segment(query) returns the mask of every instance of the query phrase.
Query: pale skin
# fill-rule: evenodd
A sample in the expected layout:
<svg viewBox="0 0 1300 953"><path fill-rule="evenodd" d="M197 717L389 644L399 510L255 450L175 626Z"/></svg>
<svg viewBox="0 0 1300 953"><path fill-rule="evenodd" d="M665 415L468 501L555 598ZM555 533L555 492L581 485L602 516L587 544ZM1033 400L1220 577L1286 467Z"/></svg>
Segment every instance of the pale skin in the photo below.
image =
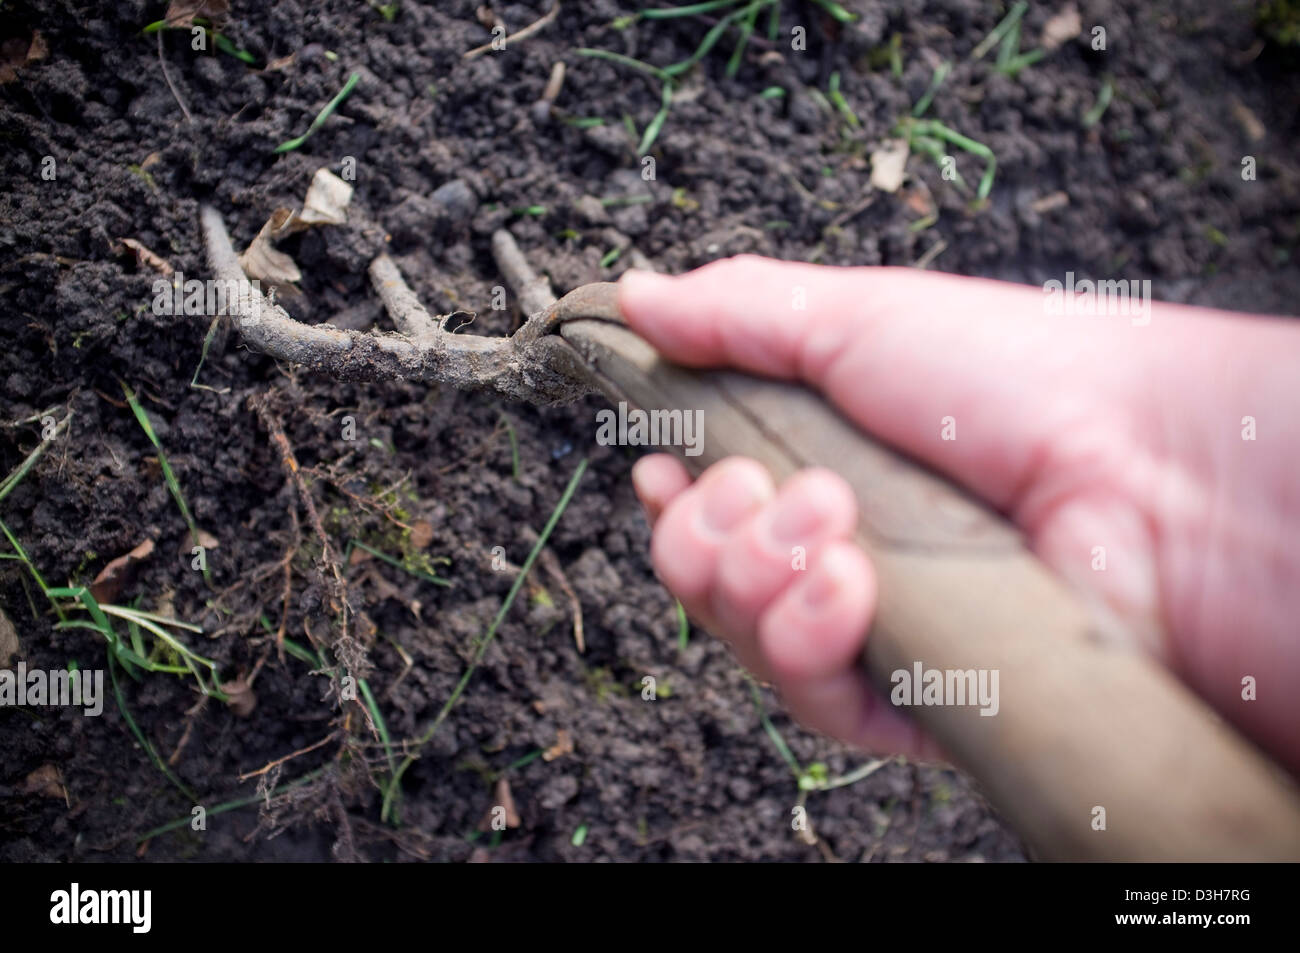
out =
<svg viewBox="0 0 1300 953"><path fill-rule="evenodd" d="M1152 302L1147 323L1124 316L1051 315L1038 288L895 268L833 268L744 256L711 264L678 278L631 271L620 281L620 306L630 325L669 359L690 366L723 366L805 382L865 431L943 472L1016 522L1039 559L1087 596L1102 601L1125 622L1133 643L1169 667L1222 716L1293 772L1300 776L1300 322ZM760 464L740 457L723 460L693 482L676 457L654 453L633 467L634 487L654 527L651 552L655 571L697 622L729 642L742 664L777 687L790 711L809 727L865 749L924 758L943 757L935 742L867 684L860 660L877 598L871 562L853 542L857 503L845 482L829 470L804 470L777 488ZM792 569L792 546L807 549L807 569ZM956 440L940 439L944 418L955 421ZM1255 700L1242 699L1245 677L1255 679ZM1097 570L1097 547L1104 547L1105 569Z"/></svg>

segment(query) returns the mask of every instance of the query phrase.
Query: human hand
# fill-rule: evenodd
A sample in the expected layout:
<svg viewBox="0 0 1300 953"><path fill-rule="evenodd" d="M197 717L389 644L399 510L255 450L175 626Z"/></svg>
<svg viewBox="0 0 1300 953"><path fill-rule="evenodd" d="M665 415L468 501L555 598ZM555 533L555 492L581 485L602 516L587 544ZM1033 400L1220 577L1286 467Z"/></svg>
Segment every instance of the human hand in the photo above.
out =
<svg viewBox="0 0 1300 953"><path fill-rule="evenodd" d="M1155 655L1230 721L1294 771L1300 771L1300 484L1293 470L1300 453L1300 325L1156 302L1140 326L1124 316L1051 316L1040 289L904 269L824 267L744 256L711 264L679 278L630 271L620 283L620 307L631 326L669 359L688 366L728 366L767 376L800 380L819 391L862 429L952 477L1017 523L1038 557L1080 591L1104 603L1123 620L1139 647ZM663 582L707 629L729 640L743 665L778 687L792 713L810 727L859 746L928 758L940 754L933 740L869 686L859 660L875 604L875 582L868 559L852 541L857 505L846 483L829 471L804 471L777 489L757 462L734 458L718 463L693 484L677 459L660 453L640 460L632 472L636 490L653 524L652 560ZM808 551L806 572L790 568L794 544ZM939 438L945 417L956 422L957 440ZM1242 679L1257 682L1257 699L1243 700ZM1095 547L1105 547L1105 570L1095 570Z"/></svg>

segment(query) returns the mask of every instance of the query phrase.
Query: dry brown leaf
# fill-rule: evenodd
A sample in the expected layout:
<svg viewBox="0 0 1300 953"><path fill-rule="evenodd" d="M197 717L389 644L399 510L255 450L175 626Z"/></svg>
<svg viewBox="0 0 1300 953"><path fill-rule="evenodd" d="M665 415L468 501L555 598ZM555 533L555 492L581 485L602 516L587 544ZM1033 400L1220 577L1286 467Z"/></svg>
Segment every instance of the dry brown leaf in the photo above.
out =
<svg viewBox="0 0 1300 953"><path fill-rule="evenodd" d="M316 172L306 195L302 209L288 227L295 231L318 225L344 225L347 220L346 211L353 194L352 186L323 167Z"/></svg>
<svg viewBox="0 0 1300 953"><path fill-rule="evenodd" d="M937 210L932 195L923 180L917 180L916 187L907 189L902 195L904 205L921 219L927 218L935 214Z"/></svg>
<svg viewBox="0 0 1300 953"><path fill-rule="evenodd" d="M34 770L25 778L22 788L24 793L40 795L67 801L67 794L59 770L52 764L47 763Z"/></svg>
<svg viewBox="0 0 1300 953"><path fill-rule="evenodd" d="M1078 10L1074 3L1069 3L1056 14L1049 18L1043 28L1040 41L1042 46L1049 52L1054 50L1078 36L1082 29L1082 21Z"/></svg>
<svg viewBox="0 0 1300 953"><path fill-rule="evenodd" d="M8 669L14 655L21 651L21 647L16 630L3 609L0 609L0 669Z"/></svg>
<svg viewBox="0 0 1300 953"><path fill-rule="evenodd" d="M1055 191L1032 202L1030 206L1031 210L1038 214L1049 212L1069 205L1069 194L1063 191Z"/></svg>
<svg viewBox="0 0 1300 953"><path fill-rule="evenodd" d="M164 18L166 25L173 28L190 26L196 17L203 17L216 24L223 22L229 13L229 0L171 0Z"/></svg>
<svg viewBox="0 0 1300 953"><path fill-rule="evenodd" d="M518 828L521 824L521 818L517 812L508 781L504 776L497 780L494 790L493 802L478 825L481 832L490 832L494 830L493 821L499 807L503 810L506 829Z"/></svg>
<svg viewBox="0 0 1300 953"><path fill-rule="evenodd" d="M564 755L573 753L574 747L571 735L566 729L558 729L557 734L557 740L555 744L544 751L542 756L544 761L550 762Z"/></svg>
<svg viewBox="0 0 1300 953"><path fill-rule="evenodd" d="M175 604L175 592L170 589L165 589L157 600L153 609L153 613L170 619L176 618Z"/></svg>
<svg viewBox="0 0 1300 953"><path fill-rule="evenodd" d="M1230 108L1234 117L1243 131L1252 142L1259 142L1267 136L1267 128L1247 106L1234 96L1230 103Z"/></svg>
<svg viewBox="0 0 1300 953"><path fill-rule="evenodd" d="M39 32L34 31L29 38L15 37L6 40L0 44L0 84L10 83L17 79L21 69L48 56L48 46Z"/></svg>
<svg viewBox="0 0 1300 953"><path fill-rule="evenodd" d="M270 283L279 293L290 295L299 294L296 283L301 280L301 272L292 258L274 247L275 242L291 234L320 225L341 225L347 222L346 210L354 191L351 185L322 166L314 175L300 211L284 207L277 208L239 259L239 263L248 277Z"/></svg>
<svg viewBox="0 0 1300 953"><path fill-rule="evenodd" d="M268 62L265 71L277 71L286 69L293 65L296 60L297 52L295 51L285 56L277 58Z"/></svg>
<svg viewBox="0 0 1300 953"><path fill-rule="evenodd" d="M905 167L910 151L906 139L885 140L871 155L871 186L889 193L896 192L901 185L905 176Z"/></svg>
<svg viewBox="0 0 1300 953"><path fill-rule="evenodd" d="M244 253L239 257L239 264L245 274L254 279L266 281L280 289L292 288L295 283L301 279L301 273L292 257L273 248L273 240L286 233L295 213L290 209L281 207L275 210Z"/></svg>
<svg viewBox="0 0 1300 953"><path fill-rule="evenodd" d="M427 548L431 543L434 537L434 527L428 520L417 520L411 524L411 531L410 542L416 548L422 550Z"/></svg>
<svg viewBox="0 0 1300 953"><path fill-rule="evenodd" d="M120 239L121 244L134 253L139 263L149 267L163 275L169 277L173 275L174 269L167 261L149 249L136 239L128 238Z"/></svg>
<svg viewBox="0 0 1300 953"><path fill-rule="evenodd" d="M220 690L227 695L227 704L235 715L242 718L249 717L256 707L257 698L251 686L244 678L237 678L219 685Z"/></svg>
<svg viewBox="0 0 1300 953"><path fill-rule="evenodd" d="M146 539L129 552L110 561L96 576L90 587L92 596L100 603L114 603L124 588L134 577L137 565L152 554L156 543L151 539Z"/></svg>

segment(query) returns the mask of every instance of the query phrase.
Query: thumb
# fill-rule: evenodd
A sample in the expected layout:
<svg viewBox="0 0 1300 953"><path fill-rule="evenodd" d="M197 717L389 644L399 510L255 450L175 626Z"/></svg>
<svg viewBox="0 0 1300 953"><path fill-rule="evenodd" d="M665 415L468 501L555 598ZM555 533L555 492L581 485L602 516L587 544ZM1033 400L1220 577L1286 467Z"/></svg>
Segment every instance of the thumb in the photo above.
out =
<svg viewBox="0 0 1300 953"><path fill-rule="evenodd" d="M631 270L620 281L619 307L630 325L668 359L691 367L724 366L805 383L818 390L856 425L962 482L996 506L1010 510L1044 463L1057 457L1064 434L1086 453L1104 427L1113 433L1117 408L1134 399L1134 338L1144 331L1125 318L1078 323L1048 316L1041 289L900 268L837 268L743 256L712 263L678 278Z"/></svg>

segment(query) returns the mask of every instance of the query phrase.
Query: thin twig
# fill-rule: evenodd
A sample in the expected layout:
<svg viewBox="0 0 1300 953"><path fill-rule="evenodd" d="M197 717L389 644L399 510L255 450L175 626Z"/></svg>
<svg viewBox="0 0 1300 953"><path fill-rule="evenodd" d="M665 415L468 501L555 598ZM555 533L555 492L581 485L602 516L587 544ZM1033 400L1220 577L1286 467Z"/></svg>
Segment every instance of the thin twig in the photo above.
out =
<svg viewBox="0 0 1300 953"><path fill-rule="evenodd" d="M289 613L289 607L292 585L292 557L297 551L300 541L300 522L297 514L296 507L290 507L290 514L292 522L292 529L290 541L283 560L284 583L282 593L282 607L281 620L276 635L276 642L277 650L280 660L284 662L284 639Z"/></svg>
<svg viewBox="0 0 1300 953"><path fill-rule="evenodd" d="M347 587L328 536L321 521L311 493L304 480L298 462L278 416L270 409L267 395L250 401L263 421L280 453L284 469L295 485L311 526L322 544L321 558L330 571L335 581L340 623L340 634L346 638L349 631ZM321 651L312 633L308 630L308 635Z"/></svg>
<svg viewBox="0 0 1300 953"><path fill-rule="evenodd" d="M163 41L163 30L158 30L157 35L158 54L163 75L167 85L185 117L187 122L192 124L193 119L184 101L172 79L165 59Z"/></svg>
<svg viewBox="0 0 1300 953"><path fill-rule="evenodd" d="M244 781L250 778L263 775L275 768L279 767L293 759L321 748L335 738L336 733L332 732L317 742L268 763L256 771L239 775L239 781Z"/></svg>
<svg viewBox="0 0 1300 953"><path fill-rule="evenodd" d="M554 0L551 9L535 22L513 34L505 37L501 48L506 48L510 43L526 39L544 28L557 18L560 8L560 0ZM471 50L462 55L462 59L468 61L476 58L494 49L495 37L493 41Z"/></svg>

